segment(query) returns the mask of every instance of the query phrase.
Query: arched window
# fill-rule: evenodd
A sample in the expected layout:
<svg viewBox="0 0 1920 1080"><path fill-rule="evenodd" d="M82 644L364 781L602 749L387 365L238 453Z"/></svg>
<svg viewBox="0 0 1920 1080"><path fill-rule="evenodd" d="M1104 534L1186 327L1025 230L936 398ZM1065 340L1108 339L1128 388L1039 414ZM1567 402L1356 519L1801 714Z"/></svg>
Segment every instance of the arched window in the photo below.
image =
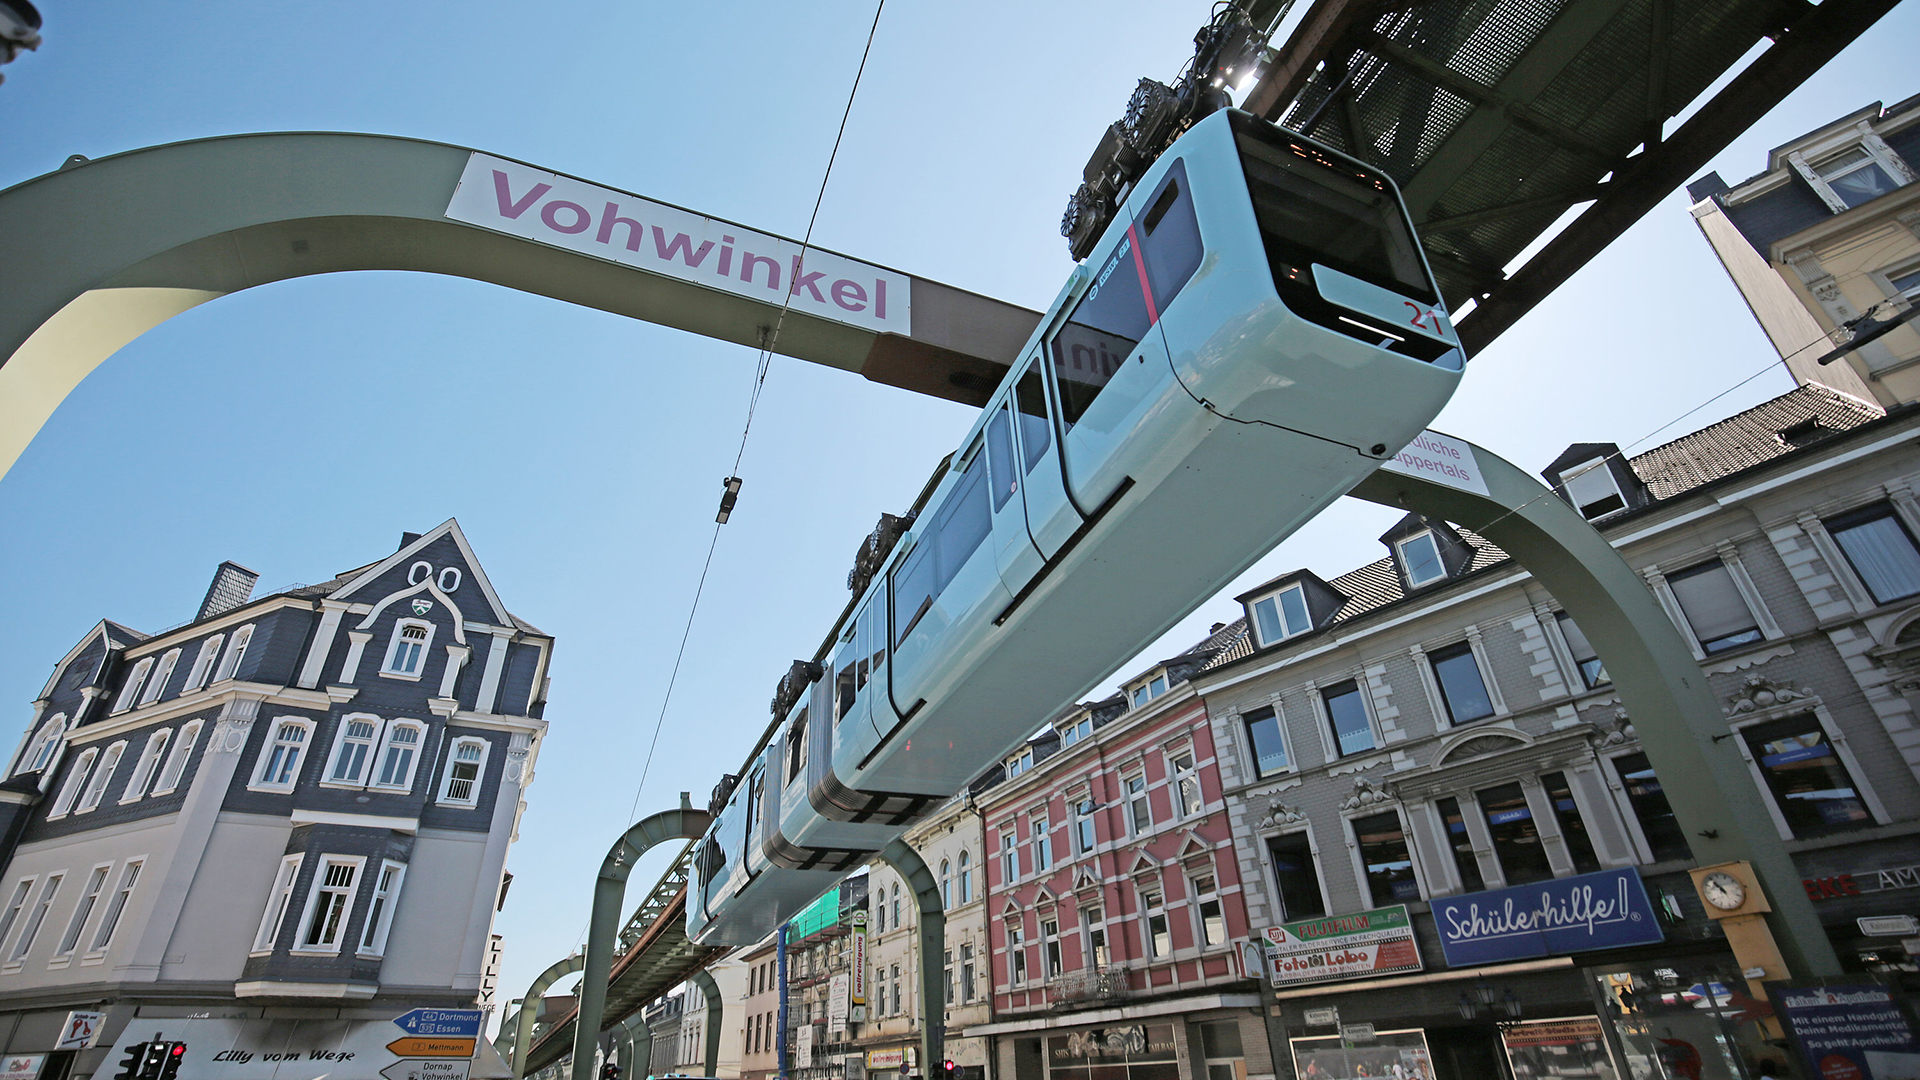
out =
<svg viewBox="0 0 1920 1080"><path fill-rule="evenodd" d="M113 778L114 774L128 744L124 741L118 741L109 746L101 757L99 764L80 799L76 813L89 812L97 808Z"/></svg>
<svg viewBox="0 0 1920 1080"><path fill-rule="evenodd" d="M254 631L254 626L250 624L241 628L235 632L213 680L218 681L236 677Z"/></svg>
<svg viewBox="0 0 1920 1080"><path fill-rule="evenodd" d="M154 731L149 735L135 768L119 801L123 803L136 802L144 796L149 783L152 779L173 733L171 727Z"/></svg>
<svg viewBox="0 0 1920 1080"><path fill-rule="evenodd" d="M20 773L37 772L46 768L52 760L66 729L66 713L57 713L41 727L29 752L24 758Z"/></svg>
<svg viewBox="0 0 1920 1080"><path fill-rule="evenodd" d="M417 721L395 720L389 723L380 743L374 772L370 783L371 787L410 792L413 785L419 751L425 732L425 726Z"/></svg>
<svg viewBox="0 0 1920 1080"><path fill-rule="evenodd" d="M423 671L427 650L434 635L434 624L419 620L406 619L396 622L382 671L383 675L414 679L419 678Z"/></svg>
<svg viewBox="0 0 1920 1080"><path fill-rule="evenodd" d="M368 770L372 762L375 743L380 733L381 722L378 717L362 714L346 716L340 724L331 762L326 773L326 783L360 786L365 784Z"/></svg>
<svg viewBox="0 0 1920 1080"><path fill-rule="evenodd" d="M277 719L265 745L262 747L258 769L253 786L258 789L283 792L291 791L297 783L313 726L311 721L294 717L282 717Z"/></svg>
<svg viewBox="0 0 1920 1080"><path fill-rule="evenodd" d="M953 905L953 894L952 890L953 882L950 860L942 859L940 870L943 909L951 909Z"/></svg>
<svg viewBox="0 0 1920 1080"><path fill-rule="evenodd" d="M896 929L902 925L901 918L901 905L900 888L898 884L892 886L891 895L892 918Z"/></svg>
<svg viewBox="0 0 1920 1080"><path fill-rule="evenodd" d="M152 794L157 796L171 793L177 788L203 726L203 720L193 720L183 726L152 790Z"/></svg>
<svg viewBox="0 0 1920 1080"><path fill-rule="evenodd" d="M183 692L199 689L206 684L209 680L225 639L224 635L215 634L204 641L183 687Z"/></svg>
<svg viewBox="0 0 1920 1080"><path fill-rule="evenodd" d="M175 648L165 653L160 659L158 666L139 699L139 704L143 706L158 700L164 692L171 678L181 654L181 649Z"/></svg>
<svg viewBox="0 0 1920 1080"><path fill-rule="evenodd" d="M479 798L481 778L490 744L484 739L473 737L456 738L447 759L448 763L439 802L444 804L476 806Z"/></svg>
<svg viewBox="0 0 1920 1080"><path fill-rule="evenodd" d="M963 849L959 856L960 903L970 903L972 896L972 872L970 866L970 852Z"/></svg>
<svg viewBox="0 0 1920 1080"><path fill-rule="evenodd" d="M50 819L63 817L70 811L84 785L99 752L97 748L88 748L78 755L48 815Z"/></svg>
<svg viewBox="0 0 1920 1080"><path fill-rule="evenodd" d="M135 664L122 687L121 692L111 711L117 713L130 708L134 705L139 690L155 663L154 658L148 657Z"/></svg>

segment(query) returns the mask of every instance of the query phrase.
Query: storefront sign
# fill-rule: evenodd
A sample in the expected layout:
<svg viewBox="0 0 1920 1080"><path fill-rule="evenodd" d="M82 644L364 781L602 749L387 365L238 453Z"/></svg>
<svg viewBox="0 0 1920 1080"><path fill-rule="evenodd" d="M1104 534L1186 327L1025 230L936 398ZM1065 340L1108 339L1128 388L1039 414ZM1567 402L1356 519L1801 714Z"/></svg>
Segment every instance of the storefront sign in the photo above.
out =
<svg viewBox="0 0 1920 1080"><path fill-rule="evenodd" d="M1920 1074L1920 1043L1903 1011L1887 988L1873 984L1800 986L1773 984L1767 990L1809 1069L1807 1075L1825 1080L1893 1080Z"/></svg>
<svg viewBox="0 0 1920 1080"><path fill-rule="evenodd" d="M1920 888L1920 864L1854 873L1842 873L1824 877L1803 879L1803 885L1810 899L1817 901L1894 890Z"/></svg>
<svg viewBox="0 0 1920 1080"><path fill-rule="evenodd" d="M856 909L852 917L851 949L852 953L851 968L851 981L848 992L850 1005L864 1005L867 1001L867 912Z"/></svg>
<svg viewBox="0 0 1920 1080"><path fill-rule="evenodd" d="M906 1063L906 1050L902 1049L868 1051L866 1057L866 1067L870 1070L896 1070L904 1067Z"/></svg>
<svg viewBox="0 0 1920 1080"><path fill-rule="evenodd" d="M89 1011L71 1011L68 1015L53 1049L58 1050L84 1049L91 1046L94 1038L105 1018L105 1013Z"/></svg>
<svg viewBox="0 0 1920 1080"><path fill-rule="evenodd" d="M1905 936L1920 932L1920 921L1911 915L1892 915L1890 916L1860 917L1856 920L1861 934L1869 936Z"/></svg>
<svg viewBox="0 0 1920 1080"><path fill-rule="evenodd" d="M1505 1024L1500 1027L1500 1035L1514 1075L1540 1077L1577 1075L1582 1076L1625 1075L1614 1065L1599 1018L1588 1016Z"/></svg>
<svg viewBox="0 0 1920 1080"><path fill-rule="evenodd" d="M815 248L802 255L802 244L650 200L478 152L471 155L445 212L447 218L778 306L788 303L794 311L876 332L910 333L911 277Z"/></svg>
<svg viewBox="0 0 1920 1080"><path fill-rule="evenodd" d="M1265 930L1272 984L1279 987L1423 970L1406 905L1394 906L1335 917L1291 922Z"/></svg>
<svg viewBox="0 0 1920 1080"><path fill-rule="evenodd" d="M1457 968L1509 960L1658 943L1665 939L1635 867L1579 875L1528 885L1432 900L1432 909L1448 965Z"/></svg>
<svg viewBox="0 0 1920 1080"><path fill-rule="evenodd" d="M1177 1067L1173 1029L1171 1025L1135 1024L1096 1029L1087 1029L1048 1037L1046 1041L1049 1070L1054 1077L1062 1076L1062 1070L1119 1064L1131 1066L1163 1063Z"/></svg>
<svg viewBox="0 0 1920 1080"><path fill-rule="evenodd" d="M848 1022L851 979L850 973L842 972L832 976L829 989L827 1025L829 1030L842 1031L846 1029Z"/></svg>
<svg viewBox="0 0 1920 1080"><path fill-rule="evenodd" d="M0 1080L35 1080L39 1074L46 1055L42 1054L13 1054L0 1057Z"/></svg>

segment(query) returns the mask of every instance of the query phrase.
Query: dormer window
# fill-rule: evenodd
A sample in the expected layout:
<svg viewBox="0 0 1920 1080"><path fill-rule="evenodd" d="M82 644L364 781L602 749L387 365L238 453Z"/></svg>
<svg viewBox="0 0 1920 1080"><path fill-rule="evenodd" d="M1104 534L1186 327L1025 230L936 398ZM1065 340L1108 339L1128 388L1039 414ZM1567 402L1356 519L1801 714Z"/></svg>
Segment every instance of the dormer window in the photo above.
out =
<svg viewBox="0 0 1920 1080"><path fill-rule="evenodd" d="M1627 504L1604 457L1588 460L1562 473L1562 482L1569 497L1576 509L1588 520L1596 520L1626 508Z"/></svg>
<svg viewBox="0 0 1920 1080"><path fill-rule="evenodd" d="M1007 779L1011 780L1029 770L1034 766L1034 755L1030 748L1010 758L1005 763Z"/></svg>
<svg viewBox="0 0 1920 1080"><path fill-rule="evenodd" d="M1837 209L1856 207L1897 189L1900 185L1864 146L1856 145L1810 165L1811 170L1832 197L1843 205Z"/></svg>
<svg viewBox="0 0 1920 1080"><path fill-rule="evenodd" d="M1396 542L1395 547L1409 587L1418 587L1445 578L1447 574L1434 534L1430 530L1421 532Z"/></svg>
<svg viewBox="0 0 1920 1080"><path fill-rule="evenodd" d="M1061 742L1062 747L1071 746L1082 740L1090 738L1093 726L1091 717L1085 717L1072 724L1064 725L1057 729Z"/></svg>
<svg viewBox="0 0 1920 1080"><path fill-rule="evenodd" d="M1130 708L1139 708L1166 692L1168 688L1167 677L1162 673L1143 683L1131 688L1129 692Z"/></svg>
<svg viewBox="0 0 1920 1080"><path fill-rule="evenodd" d="M1261 645L1272 645L1286 638L1303 633L1313 628L1304 590L1299 584L1293 584L1278 592L1254 602L1252 609Z"/></svg>

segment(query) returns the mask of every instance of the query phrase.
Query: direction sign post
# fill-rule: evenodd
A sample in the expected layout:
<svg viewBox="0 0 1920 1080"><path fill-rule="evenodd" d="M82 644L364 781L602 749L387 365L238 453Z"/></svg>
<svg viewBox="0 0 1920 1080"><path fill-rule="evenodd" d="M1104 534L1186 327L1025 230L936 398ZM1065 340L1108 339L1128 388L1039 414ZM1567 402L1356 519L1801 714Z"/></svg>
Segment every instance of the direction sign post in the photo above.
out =
<svg viewBox="0 0 1920 1080"><path fill-rule="evenodd" d="M387 1049L398 1057L432 1057L449 1058L453 1057L472 1058L476 1047L476 1038L416 1037L403 1037L387 1044Z"/></svg>
<svg viewBox="0 0 1920 1080"><path fill-rule="evenodd" d="M480 1036L484 1013L478 1009L453 1009L415 1008L394 1018L392 1022L410 1035L451 1037L472 1039Z"/></svg>
<svg viewBox="0 0 1920 1080"><path fill-rule="evenodd" d="M471 1063L470 1059L443 1059L412 1058L401 1060L380 1070L380 1075L388 1080L467 1080Z"/></svg>

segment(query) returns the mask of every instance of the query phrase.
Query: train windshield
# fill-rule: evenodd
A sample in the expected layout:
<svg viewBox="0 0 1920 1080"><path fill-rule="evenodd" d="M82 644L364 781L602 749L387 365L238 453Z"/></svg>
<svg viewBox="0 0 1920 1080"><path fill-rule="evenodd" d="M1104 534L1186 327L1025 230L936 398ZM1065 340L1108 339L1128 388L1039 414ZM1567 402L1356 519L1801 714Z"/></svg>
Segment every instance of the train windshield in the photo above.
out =
<svg viewBox="0 0 1920 1080"><path fill-rule="evenodd" d="M1421 258L1413 233L1391 184L1377 173L1328 153L1311 143L1240 114L1233 115L1234 130L1254 209L1277 278L1291 266L1303 271L1316 262L1433 306L1439 301Z"/></svg>

